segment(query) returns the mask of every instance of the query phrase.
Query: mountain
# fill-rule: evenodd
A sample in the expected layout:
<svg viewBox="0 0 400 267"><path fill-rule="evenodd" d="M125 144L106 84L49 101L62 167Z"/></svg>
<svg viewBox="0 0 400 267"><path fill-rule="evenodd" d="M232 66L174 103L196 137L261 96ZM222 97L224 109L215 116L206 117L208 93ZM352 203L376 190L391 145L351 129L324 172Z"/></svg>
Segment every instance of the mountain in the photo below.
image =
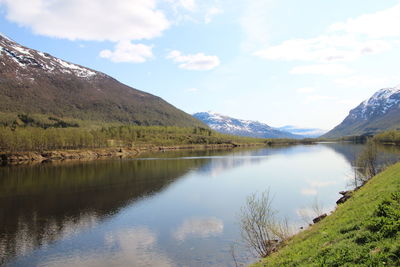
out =
<svg viewBox="0 0 400 267"><path fill-rule="evenodd" d="M0 113L13 113L40 114L94 121L132 123L142 125L204 126L202 123L158 97L132 88L119 82L106 74L78 65L70 63L45 53L22 46L4 35L0 35Z"/></svg>
<svg viewBox="0 0 400 267"><path fill-rule="evenodd" d="M320 136L326 133L327 131L322 129L314 128L305 128L289 125L285 125L287 126L278 127L277 129L282 131L291 133L297 135L299 135L305 138L315 138Z"/></svg>
<svg viewBox="0 0 400 267"><path fill-rule="evenodd" d="M400 86L392 88L386 88L378 91L369 99L364 101L356 108L351 110L348 116L344 120L344 121L322 137L333 138L344 136L369 134L373 134L381 131L400 128Z"/></svg>
<svg viewBox="0 0 400 267"><path fill-rule="evenodd" d="M263 138L295 138L299 139L304 137L299 135L295 135L288 132L281 131L269 126L269 125L255 121L237 119L212 112L200 112L193 114L193 116L206 124L211 128L221 133L236 135L241 136L245 136Z"/></svg>

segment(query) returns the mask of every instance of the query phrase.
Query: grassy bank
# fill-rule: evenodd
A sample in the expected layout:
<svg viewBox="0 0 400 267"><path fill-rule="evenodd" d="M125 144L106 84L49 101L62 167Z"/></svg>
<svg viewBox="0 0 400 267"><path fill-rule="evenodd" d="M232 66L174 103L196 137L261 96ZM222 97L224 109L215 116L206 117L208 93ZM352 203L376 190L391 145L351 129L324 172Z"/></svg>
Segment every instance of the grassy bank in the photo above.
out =
<svg viewBox="0 0 400 267"><path fill-rule="evenodd" d="M356 265L365 266L400 266L400 164L396 164L376 176L354 194L352 198L343 204L339 205L334 213L315 225L291 238L283 248L269 257L253 265L254 267L259 266L352 266Z"/></svg>

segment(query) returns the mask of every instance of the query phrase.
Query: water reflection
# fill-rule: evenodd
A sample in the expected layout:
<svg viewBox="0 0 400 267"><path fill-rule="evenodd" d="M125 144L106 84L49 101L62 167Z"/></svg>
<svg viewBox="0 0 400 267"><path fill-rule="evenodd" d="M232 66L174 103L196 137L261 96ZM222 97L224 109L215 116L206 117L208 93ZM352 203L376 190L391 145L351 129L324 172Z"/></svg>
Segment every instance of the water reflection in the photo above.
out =
<svg viewBox="0 0 400 267"><path fill-rule="evenodd" d="M306 195L317 195L318 193L318 189L325 187L327 187L338 184L337 183L337 181L317 181L308 180L306 183L308 187L304 188L301 189L301 194Z"/></svg>
<svg viewBox="0 0 400 267"><path fill-rule="evenodd" d="M321 145L247 149L241 149L229 151L177 151L144 155L142 159L111 160L75 163L4 167L0 168L0 265L21 266L39 265L46 266L233 266L230 245L241 237L237 222L237 215L247 196L270 188L274 196L273 206L284 216L297 223L300 213L310 213L313 200L318 197L326 209L332 209L340 190L344 190L351 173L351 164L363 146L348 144L319 144ZM245 263L254 260L243 254L237 254L238 260ZM383 155L390 158L399 153L389 148Z"/></svg>
<svg viewBox="0 0 400 267"><path fill-rule="evenodd" d="M71 256L63 257L57 257L55 261L49 260L40 265L51 267L49 266L60 267L66 266L87 267L97 267L102 266L106 267L113 266L156 266L165 267L176 266L167 256L157 249L157 238L156 234L146 227L138 227L115 232L106 233L103 240L108 253L103 253L103 251L83 251Z"/></svg>
<svg viewBox="0 0 400 267"><path fill-rule="evenodd" d="M242 148L226 151L228 150L202 151L188 151L184 152L180 151L173 151L162 153L154 153L144 154L140 159L178 159L182 160L203 159L210 159L207 163L199 167L196 171L204 175L215 176L225 171L240 167L246 165L256 165L261 163L266 160L271 156L283 153L287 155L293 153L298 153L301 147L297 147L277 146L278 147L261 148L248 148L244 149ZM303 152L309 152L306 148Z"/></svg>
<svg viewBox="0 0 400 267"><path fill-rule="evenodd" d="M217 236L223 232L224 225L222 220L215 218L191 218L185 220L178 228L177 230L173 232L173 236L176 240L180 241L184 241L188 238L206 238L212 236Z"/></svg>
<svg viewBox="0 0 400 267"><path fill-rule="evenodd" d="M356 160L358 154L363 150L363 144L357 144L344 142L342 143L324 143L323 145L333 150L344 157L349 163L354 164ZM378 164L385 164L389 165L399 161L400 157L400 151L399 147L390 145L378 145Z"/></svg>
<svg viewBox="0 0 400 267"><path fill-rule="evenodd" d="M26 255L38 247L46 247L53 242L76 234L88 228L93 227L101 221L117 213L124 207L133 202L160 192L177 179L189 171L203 164L209 160L198 159L190 161L169 160L161 162L153 161L102 161L86 163L72 163L65 165L49 165L27 166L18 167L14 166L0 168L0 264L4 264L10 257Z"/></svg>

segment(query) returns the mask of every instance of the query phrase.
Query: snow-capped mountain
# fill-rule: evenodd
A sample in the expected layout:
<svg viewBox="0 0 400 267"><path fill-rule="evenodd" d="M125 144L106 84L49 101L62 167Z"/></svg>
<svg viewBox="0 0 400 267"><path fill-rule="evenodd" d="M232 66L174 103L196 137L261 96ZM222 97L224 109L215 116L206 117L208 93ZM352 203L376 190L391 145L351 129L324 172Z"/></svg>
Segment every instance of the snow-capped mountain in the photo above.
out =
<svg viewBox="0 0 400 267"><path fill-rule="evenodd" d="M298 135L302 136L305 138L315 138L321 136L327 132L327 130L320 129L316 128L304 128L296 126L291 125L287 125L285 126L279 127L276 129L283 131Z"/></svg>
<svg viewBox="0 0 400 267"><path fill-rule="evenodd" d="M193 114L193 116L206 124L211 128L221 133L236 135L241 136L257 137L262 138L303 138L303 136L291 134L291 133L279 130L268 125L267 124L255 121L238 119L230 117L213 112L201 112Z"/></svg>
<svg viewBox="0 0 400 267"><path fill-rule="evenodd" d="M79 77L89 79L96 75L105 75L103 74L78 65L69 63L60 59L53 57L49 54L24 47L15 42L6 36L0 33L0 55L2 58L2 65L6 68L17 70L18 68L18 77L23 78L26 76L32 76L32 68L50 73L67 74L73 74Z"/></svg>
<svg viewBox="0 0 400 267"><path fill-rule="evenodd" d="M342 123L341 123L323 137L335 137L352 135L371 134L390 129L396 129L400 127L400 86L382 89L378 91L370 98L364 101L357 107L351 110L349 114Z"/></svg>
<svg viewBox="0 0 400 267"><path fill-rule="evenodd" d="M73 118L95 121L114 121L147 125L205 126L202 123L156 96L132 88L123 84L103 73L75 64L70 63L42 52L22 46L6 36L0 34L0 112L16 114L28 113L33 114L44 114L53 116Z"/></svg>

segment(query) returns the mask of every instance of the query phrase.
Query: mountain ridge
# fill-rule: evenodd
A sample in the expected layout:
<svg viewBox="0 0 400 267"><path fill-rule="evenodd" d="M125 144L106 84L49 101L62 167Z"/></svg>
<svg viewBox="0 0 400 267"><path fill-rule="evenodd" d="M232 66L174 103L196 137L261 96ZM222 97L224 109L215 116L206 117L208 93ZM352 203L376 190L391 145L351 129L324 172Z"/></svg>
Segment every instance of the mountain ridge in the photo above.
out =
<svg viewBox="0 0 400 267"><path fill-rule="evenodd" d="M0 112L10 113L44 114L53 116L73 118L84 120L107 122L117 122L142 125L201 126L206 126L191 116L173 106L157 96L132 88L101 72L62 60L49 54L20 45L2 33L0 39L0 89Z"/></svg>
<svg viewBox="0 0 400 267"><path fill-rule="evenodd" d="M263 123L257 121L249 120L238 119L234 118L214 112L209 111L207 112L198 112L193 114L193 116L209 126L212 129L221 133L243 136L262 138L291 138L300 139L305 138L300 135L296 135L291 133L282 131Z"/></svg>
<svg viewBox="0 0 400 267"><path fill-rule="evenodd" d="M276 129L294 134L304 136L302 137L309 138L316 138L321 136L327 132L327 130L325 130L317 128L310 128L302 127L291 125L284 125L286 126L277 127Z"/></svg>
<svg viewBox="0 0 400 267"><path fill-rule="evenodd" d="M338 125L323 136L327 138L335 138L343 136L373 134L383 131L393 129L398 129L400 126L400 84L398 86L380 89L376 92L368 99L362 102L355 108L350 111L348 116Z"/></svg>

